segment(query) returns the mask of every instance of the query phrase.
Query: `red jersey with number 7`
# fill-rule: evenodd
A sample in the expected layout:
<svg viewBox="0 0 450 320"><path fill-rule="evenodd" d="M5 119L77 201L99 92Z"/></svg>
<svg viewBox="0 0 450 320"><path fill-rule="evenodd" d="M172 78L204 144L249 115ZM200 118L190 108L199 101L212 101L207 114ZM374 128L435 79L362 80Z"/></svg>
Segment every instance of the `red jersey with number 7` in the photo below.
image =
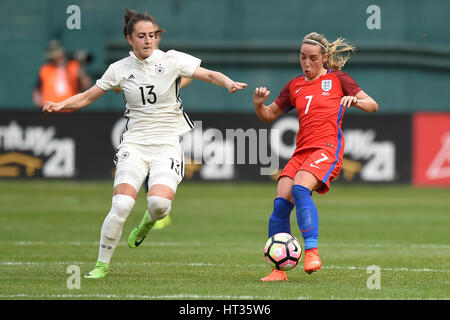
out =
<svg viewBox="0 0 450 320"><path fill-rule="evenodd" d="M279 96L274 102L286 112L295 108L299 119L299 128L296 140L296 148L294 154L298 151L311 148L324 148L332 151L338 158L342 157L345 144L344 138L342 134L341 125L345 110L340 101L343 96L354 96L361 90L354 80L347 74L342 71L329 69L327 73L312 81L307 81L303 75L290 80L281 91Z"/></svg>

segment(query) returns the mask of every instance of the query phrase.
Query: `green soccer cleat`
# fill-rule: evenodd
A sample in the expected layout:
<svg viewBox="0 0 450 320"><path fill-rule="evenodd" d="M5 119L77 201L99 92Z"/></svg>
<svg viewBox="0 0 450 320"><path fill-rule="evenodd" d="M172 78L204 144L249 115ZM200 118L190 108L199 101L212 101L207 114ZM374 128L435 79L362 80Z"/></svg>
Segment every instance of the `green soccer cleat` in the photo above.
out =
<svg viewBox="0 0 450 320"><path fill-rule="evenodd" d="M168 214L165 218L156 221L153 227L153 229L162 229L169 225L171 222L170 214L169 216Z"/></svg>
<svg viewBox="0 0 450 320"><path fill-rule="evenodd" d="M99 261L97 261L95 268L91 271L87 273L86 273L84 277L90 279L97 279L105 277L107 273L109 268L109 265L110 264Z"/></svg>
<svg viewBox="0 0 450 320"><path fill-rule="evenodd" d="M135 248L139 246L143 241L146 237L150 229L152 229L155 224L155 222L151 222L149 216L148 211L146 211L139 225L130 232L128 239L128 246L131 248Z"/></svg>

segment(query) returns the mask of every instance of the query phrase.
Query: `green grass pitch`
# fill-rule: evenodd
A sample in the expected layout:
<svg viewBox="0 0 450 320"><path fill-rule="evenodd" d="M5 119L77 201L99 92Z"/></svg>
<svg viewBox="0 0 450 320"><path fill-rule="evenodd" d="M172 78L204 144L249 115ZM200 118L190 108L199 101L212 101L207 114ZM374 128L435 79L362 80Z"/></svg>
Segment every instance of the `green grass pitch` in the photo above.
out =
<svg viewBox="0 0 450 320"><path fill-rule="evenodd" d="M112 259L110 272L105 279L95 280L81 278L80 289L69 289L67 283L71 274L67 272L69 266L79 267L82 275L93 268L97 257L99 235L102 222L111 205L112 182L94 182L3 180L0 184L0 299L152 299L185 300L198 299L217 300L240 299L244 300L305 299L450 299L450 189L439 188L421 189L409 186L385 185L379 186L335 184L327 195L313 195L319 211L320 223L319 250L324 268L310 276L303 271L303 258L299 266L288 272L289 281L280 283L263 283L258 280L271 270L263 258L263 249L267 235L267 222L271 211L276 185L244 183L232 184L183 182L179 187L172 209L172 223L163 230L153 230L139 248L131 249L126 246L127 235L139 222L145 210L146 202L143 190L125 225L121 241ZM380 289L368 289L367 282L373 274L366 271L372 264L380 268ZM293 234L303 243L293 212L291 222Z"/></svg>

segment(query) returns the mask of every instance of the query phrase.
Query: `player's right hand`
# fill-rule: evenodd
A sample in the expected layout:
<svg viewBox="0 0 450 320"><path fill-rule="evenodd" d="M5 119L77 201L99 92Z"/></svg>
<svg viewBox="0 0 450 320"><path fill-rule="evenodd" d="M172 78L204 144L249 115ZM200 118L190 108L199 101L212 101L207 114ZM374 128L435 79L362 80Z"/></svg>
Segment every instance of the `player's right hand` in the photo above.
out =
<svg viewBox="0 0 450 320"><path fill-rule="evenodd" d="M253 101L255 105L257 105L264 104L270 94L270 91L265 87L257 87L254 92Z"/></svg>
<svg viewBox="0 0 450 320"><path fill-rule="evenodd" d="M44 104L43 108L43 112L46 113L50 113L59 111L62 107L62 105L61 103L57 103L49 101L48 101Z"/></svg>

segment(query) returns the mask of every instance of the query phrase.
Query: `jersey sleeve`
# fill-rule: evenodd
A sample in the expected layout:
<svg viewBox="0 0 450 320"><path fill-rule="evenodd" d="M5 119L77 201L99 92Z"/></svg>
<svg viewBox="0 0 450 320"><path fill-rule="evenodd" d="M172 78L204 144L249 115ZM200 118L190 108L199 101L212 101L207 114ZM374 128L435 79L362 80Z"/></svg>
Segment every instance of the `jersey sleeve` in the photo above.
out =
<svg viewBox="0 0 450 320"><path fill-rule="evenodd" d="M291 84L293 80L290 80L283 88L280 93L278 97L275 99L274 103L275 103L286 113L290 111L294 108L291 103L289 89Z"/></svg>
<svg viewBox="0 0 450 320"><path fill-rule="evenodd" d="M361 89L357 84L353 78L346 73L342 71L335 71L336 76L337 76L341 83L344 95L349 96L355 96Z"/></svg>
<svg viewBox="0 0 450 320"><path fill-rule="evenodd" d="M116 74L112 65L110 65L101 78L96 81L96 85L102 89L106 91L118 85L120 83L117 80Z"/></svg>
<svg viewBox="0 0 450 320"><path fill-rule="evenodd" d="M175 50L171 50L167 52L175 57L176 63L177 68L180 75L187 78L191 78L194 72L201 62L201 60L191 55L181 52Z"/></svg>

